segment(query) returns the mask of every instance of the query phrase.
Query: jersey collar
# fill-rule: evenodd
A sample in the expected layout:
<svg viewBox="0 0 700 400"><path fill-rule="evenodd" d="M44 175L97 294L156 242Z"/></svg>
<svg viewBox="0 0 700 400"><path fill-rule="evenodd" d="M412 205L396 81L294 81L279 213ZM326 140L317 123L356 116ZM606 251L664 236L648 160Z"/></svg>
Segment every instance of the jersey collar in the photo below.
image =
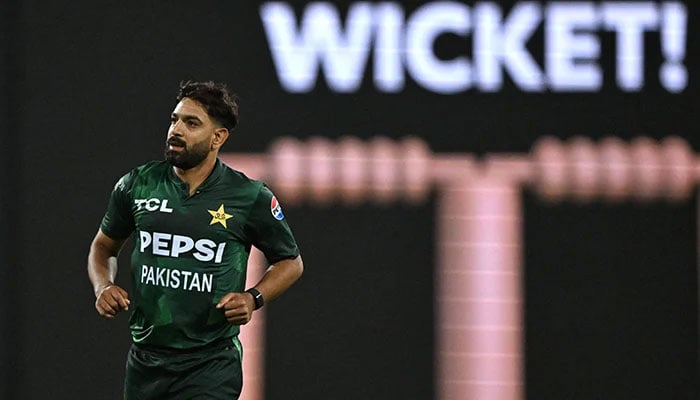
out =
<svg viewBox="0 0 700 400"><path fill-rule="evenodd" d="M226 167L221 160L217 158L216 162L212 171L208 177L204 180L197 190L197 192L201 192L202 190L206 190L216 184L224 173ZM182 190L186 193L190 192L189 191L188 185L179 178L175 173L171 164L170 166L169 164L168 173L171 179L175 184L180 186Z"/></svg>
<svg viewBox="0 0 700 400"><path fill-rule="evenodd" d="M221 160L217 158L213 169L210 174L199 187L200 190L208 188L216 184L219 180L225 171L226 167Z"/></svg>

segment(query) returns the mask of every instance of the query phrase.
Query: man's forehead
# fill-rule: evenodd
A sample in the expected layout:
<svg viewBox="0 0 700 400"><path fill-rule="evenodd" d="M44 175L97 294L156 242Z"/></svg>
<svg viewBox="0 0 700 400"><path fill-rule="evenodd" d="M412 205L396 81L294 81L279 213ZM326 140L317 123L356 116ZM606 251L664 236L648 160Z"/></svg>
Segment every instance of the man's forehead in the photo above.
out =
<svg viewBox="0 0 700 400"><path fill-rule="evenodd" d="M204 107L198 102L194 100L188 98L184 98L178 103L173 111L173 114L182 115L186 115L199 117L203 121L209 119L208 115Z"/></svg>

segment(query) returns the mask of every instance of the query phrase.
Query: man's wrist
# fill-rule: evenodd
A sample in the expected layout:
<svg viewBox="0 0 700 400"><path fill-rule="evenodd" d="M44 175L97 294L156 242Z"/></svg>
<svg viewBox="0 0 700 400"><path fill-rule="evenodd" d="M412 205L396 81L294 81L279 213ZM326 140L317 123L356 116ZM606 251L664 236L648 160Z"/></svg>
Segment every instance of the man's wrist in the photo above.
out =
<svg viewBox="0 0 700 400"><path fill-rule="evenodd" d="M94 292L95 296L99 296L100 293L105 289L111 286L115 286L113 282L107 282L96 286L94 290Z"/></svg>
<svg viewBox="0 0 700 400"><path fill-rule="evenodd" d="M265 304L264 299L262 295L258 290L254 288L251 288L245 291L248 293L252 295L253 296L254 304L254 310L257 310L261 308Z"/></svg>

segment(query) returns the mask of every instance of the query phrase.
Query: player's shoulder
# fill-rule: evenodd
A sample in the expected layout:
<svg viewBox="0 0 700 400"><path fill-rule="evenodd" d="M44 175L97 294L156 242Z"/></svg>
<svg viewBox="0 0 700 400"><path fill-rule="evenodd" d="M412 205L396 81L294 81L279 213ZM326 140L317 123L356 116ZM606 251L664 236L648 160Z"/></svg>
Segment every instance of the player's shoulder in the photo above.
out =
<svg viewBox="0 0 700 400"><path fill-rule="evenodd" d="M224 181L226 185L234 188L238 191L244 192L257 195L265 185L263 181L252 178L246 175L246 174L227 165L223 164L224 172L223 171Z"/></svg>
<svg viewBox="0 0 700 400"><path fill-rule="evenodd" d="M161 179L168 172L168 163L164 161L150 161L133 168L121 177L115 186L115 189L127 190L133 188L133 185L147 183L155 179Z"/></svg>
<svg viewBox="0 0 700 400"><path fill-rule="evenodd" d="M155 175L159 176L168 171L171 166L168 162L161 160L153 160L140 165L134 168L133 170L137 176L142 176Z"/></svg>

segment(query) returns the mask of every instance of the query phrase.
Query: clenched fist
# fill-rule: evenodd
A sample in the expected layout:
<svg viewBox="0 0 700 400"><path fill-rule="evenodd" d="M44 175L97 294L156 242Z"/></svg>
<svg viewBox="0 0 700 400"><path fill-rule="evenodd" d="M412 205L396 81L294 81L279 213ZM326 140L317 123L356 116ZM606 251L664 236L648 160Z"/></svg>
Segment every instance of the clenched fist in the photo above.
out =
<svg viewBox="0 0 700 400"><path fill-rule="evenodd" d="M129 297L127 292L119 286L113 284L109 284L96 291L96 299L95 306L99 314L107 318L114 318L119 311L127 311L130 303Z"/></svg>

